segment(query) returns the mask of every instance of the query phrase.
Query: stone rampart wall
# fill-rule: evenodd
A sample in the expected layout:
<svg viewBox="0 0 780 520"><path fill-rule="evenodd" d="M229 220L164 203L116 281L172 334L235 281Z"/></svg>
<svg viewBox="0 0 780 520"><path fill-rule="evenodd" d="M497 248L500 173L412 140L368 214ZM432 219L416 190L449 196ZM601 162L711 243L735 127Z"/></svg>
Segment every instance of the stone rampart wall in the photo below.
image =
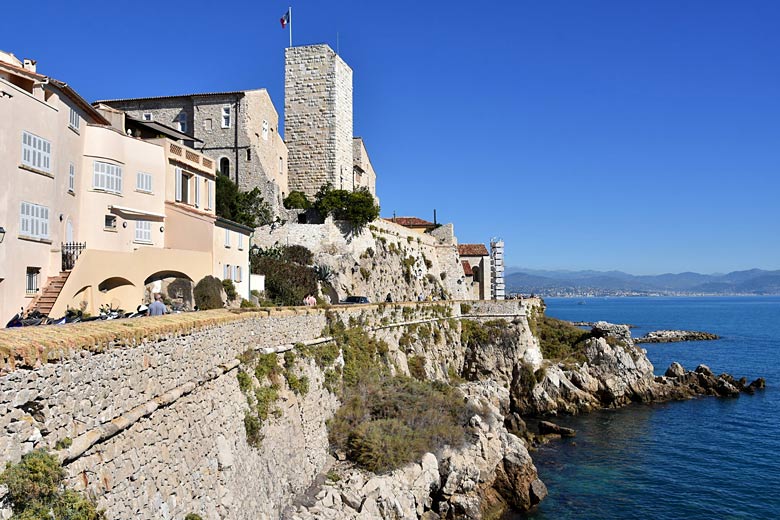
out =
<svg viewBox="0 0 780 520"><path fill-rule="evenodd" d="M334 396L322 388L323 374L310 359L300 368L310 380L310 392L301 397L282 387L279 403L281 414L264 428L261 448L248 446L243 421L247 403L236 382L237 356L250 349L266 352L284 352L299 342L317 345L327 322L325 309L295 309L273 313L249 313L231 322L196 328L190 332L140 340L136 346L122 347L132 342L118 341L100 351L74 349L75 354L32 369L16 368L0 377L0 463L18 461L22 454L37 448L55 449L58 441L72 440L71 446L55 452L66 462L67 485L92 493L111 518L182 518L190 511L207 518L276 518L295 496L305 490L325 465L328 454L325 422L339 406ZM424 356L426 372L432 377L445 377L452 366L457 371L464 360L459 344L460 303L452 302L331 307L346 324L362 324L388 343L399 370L407 373L407 355ZM521 313L515 302L494 302L487 311L498 314ZM88 323L80 325L89 344L94 327ZM470 314L482 311L472 307Z"/></svg>

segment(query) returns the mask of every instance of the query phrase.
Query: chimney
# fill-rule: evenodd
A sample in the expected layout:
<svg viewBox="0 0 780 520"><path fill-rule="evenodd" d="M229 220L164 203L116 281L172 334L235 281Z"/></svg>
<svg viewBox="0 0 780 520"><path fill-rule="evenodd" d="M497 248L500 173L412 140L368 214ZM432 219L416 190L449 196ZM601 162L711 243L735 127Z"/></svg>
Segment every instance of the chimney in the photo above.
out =
<svg viewBox="0 0 780 520"><path fill-rule="evenodd" d="M36 72L36 66L37 62L38 61L27 58L26 57L23 61L23 67L24 69L34 73Z"/></svg>

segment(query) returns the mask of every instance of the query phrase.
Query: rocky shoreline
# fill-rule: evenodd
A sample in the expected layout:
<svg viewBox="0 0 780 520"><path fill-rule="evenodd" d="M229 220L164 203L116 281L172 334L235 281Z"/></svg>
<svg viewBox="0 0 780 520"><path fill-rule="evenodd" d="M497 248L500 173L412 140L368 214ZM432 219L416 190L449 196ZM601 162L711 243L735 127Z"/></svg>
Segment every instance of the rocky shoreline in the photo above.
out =
<svg viewBox="0 0 780 520"><path fill-rule="evenodd" d="M381 475L366 472L340 457L305 498L287 508L283 515L287 520L397 518L478 520L499 517L506 510L526 511L535 507L547 494L546 486L538 477L528 448L555 437L573 436L577 433L548 420L559 414L579 414L599 409L620 407L633 403L647 403L686 399L707 395L728 398L762 389L766 383L760 378L750 383L727 374L715 375L705 364L689 370L674 362L663 376L656 376L645 350L637 346L628 326L596 322L585 340L577 346L584 358L566 361L541 359L538 338L532 332L534 326L524 320L514 320L490 335L480 344L458 344L463 360L462 376L468 380L457 385L468 402L478 411L468 422L468 440L464 446L425 454L420 461ZM534 420L534 432L526 425Z"/></svg>
<svg viewBox="0 0 780 520"><path fill-rule="evenodd" d="M698 341L717 340L721 337L712 333L700 331L678 330L658 330L649 332L643 336L635 339L634 341L636 344L649 343L666 343L677 342Z"/></svg>

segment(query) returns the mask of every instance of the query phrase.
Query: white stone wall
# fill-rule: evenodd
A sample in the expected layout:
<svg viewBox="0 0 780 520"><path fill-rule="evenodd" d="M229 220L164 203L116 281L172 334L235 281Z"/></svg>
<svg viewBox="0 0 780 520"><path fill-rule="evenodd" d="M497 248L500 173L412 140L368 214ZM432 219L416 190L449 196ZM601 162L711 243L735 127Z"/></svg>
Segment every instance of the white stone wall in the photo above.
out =
<svg viewBox="0 0 780 520"><path fill-rule="evenodd" d="M352 233L348 223L334 222L329 218L323 225L290 223L276 228L267 227L258 228L254 235L254 243L263 248L279 245L302 245L313 252L315 264L329 266L336 274L332 284L340 300L349 295L367 296L372 302L383 302L389 292L393 301L417 301L422 294L423 299L471 299L471 290L466 281L458 255L456 245L387 221L379 220L373 222L359 234ZM403 261L412 264L409 269L411 276L407 276Z"/></svg>

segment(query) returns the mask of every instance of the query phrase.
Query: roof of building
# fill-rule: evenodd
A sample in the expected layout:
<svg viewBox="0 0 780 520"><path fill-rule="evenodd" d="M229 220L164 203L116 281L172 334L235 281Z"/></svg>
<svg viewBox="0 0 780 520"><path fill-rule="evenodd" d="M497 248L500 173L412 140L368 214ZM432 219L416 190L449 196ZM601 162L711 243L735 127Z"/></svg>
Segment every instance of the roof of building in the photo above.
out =
<svg viewBox="0 0 780 520"><path fill-rule="evenodd" d="M49 83L62 90L64 94L70 98L74 103L91 116L98 122L102 124L107 124L109 123L102 114L101 114L72 88L66 83L44 75L14 65L4 61L0 61L0 68L4 68L15 74L21 75L37 81L44 82L48 79Z"/></svg>
<svg viewBox="0 0 780 520"><path fill-rule="evenodd" d="M94 102L94 104L103 103L107 104L121 102L134 101L157 100L190 97L203 97L216 96L239 95L243 95L247 92L252 91L263 91L267 89L261 88L259 89L254 89L235 91L212 92L202 93L193 93L173 95L157 96L130 98L123 98L104 100L98 100Z"/></svg>
<svg viewBox="0 0 780 520"><path fill-rule="evenodd" d="M247 235L251 234L254 230L254 228L247 226L231 220L227 219L223 217L217 216L215 221L215 225L219 227L230 229L234 231L241 232Z"/></svg>
<svg viewBox="0 0 780 520"><path fill-rule="evenodd" d="M464 261L461 261L463 269L465 276L473 276L473 271L471 266L468 261L462 260Z"/></svg>
<svg viewBox="0 0 780 520"><path fill-rule="evenodd" d="M486 246L483 244L458 244L458 252L459 256L488 256L488 252Z"/></svg>
<svg viewBox="0 0 780 520"><path fill-rule="evenodd" d="M203 143L203 141L191 135L182 132L171 127L167 126L155 121L145 121L134 118L126 114L126 119L131 122L140 126L143 126L177 140L190 140Z"/></svg>
<svg viewBox="0 0 780 520"><path fill-rule="evenodd" d="M395 223L402 226L407 227L429 227L433 228L437 225L433 223L416 217L393 217L391 218L384 218L384 220Z"/></svg>

